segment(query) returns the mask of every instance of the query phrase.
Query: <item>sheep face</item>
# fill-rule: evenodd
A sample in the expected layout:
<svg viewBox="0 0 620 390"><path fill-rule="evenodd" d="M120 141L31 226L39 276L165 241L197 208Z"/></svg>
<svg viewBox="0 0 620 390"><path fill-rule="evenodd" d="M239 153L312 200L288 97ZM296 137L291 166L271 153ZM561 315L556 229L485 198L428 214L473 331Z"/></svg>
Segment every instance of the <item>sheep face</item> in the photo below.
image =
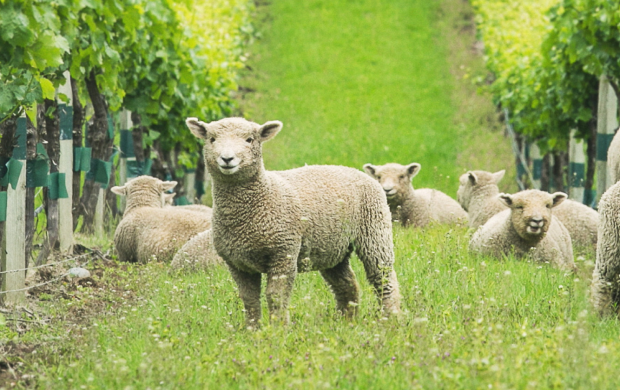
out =
<svg viewBox="0 0 620 390"><path fill-rule="evenodd" d="M468 209L473 195L477 189L487 185L496 185L504 177L505 169L494 173L483 171L470 171L460 176L459 180L460 184L457 193L457 200L464 210L469 211Z"/></svg>
<svg viewBox="0 0 620 390"><path fill-rule="evenodd" d="M126 196L128 201L136 205L143 205L154 206L156 205L163 206L163 192L171 189L175 187L177 183L176 181L167 181L165 182L150 176L140 176L130 180L123 186L116 186L111 188L111 191L117 195Z"/></svg>
<svg viewBox="0 0 620 390"><path fill-rule="evenodd" d="M535 190L526 190L513 195L503 194L499 195L500 200L508 206L511 210L511 214L510 219L513 226L518 235L527 241L538 241L542 239L548 230L551 222L552 214L551 209L562 203L567 198L566 194L559 192L552 194L543 191Z"/></svg>
<svg viewBox="0 0 620 390"><path fill-rule="evenodd" d="M262 169L262 144L275 136L282 127L282 123L278 121L271 121L261 125L246 120L242 118L228 118L213 122L207 124L194 118L188 118L185 123L196 137L205 140L204 153L205 163L210 174L222 177L248 178L253 177Z"/></svg>
<svg viewBox="0 0 620 390"><path fill-rule="evenodd" d="M413 163L406 166L394 163L390 163L382 166L376 166L369 164L364 164L364 169L366 173L378 181L382 187L390 204L397 204L401 202L406 198L407 194L413 190L411 182L412 178L418 174L422 166L417 163Z"/></svg>

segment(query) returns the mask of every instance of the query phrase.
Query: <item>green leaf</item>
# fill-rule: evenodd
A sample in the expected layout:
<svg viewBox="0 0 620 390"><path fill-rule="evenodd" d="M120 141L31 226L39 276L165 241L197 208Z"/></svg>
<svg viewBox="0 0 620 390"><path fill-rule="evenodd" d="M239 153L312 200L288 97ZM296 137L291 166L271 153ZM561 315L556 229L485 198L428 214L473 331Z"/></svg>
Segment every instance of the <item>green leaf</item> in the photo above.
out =
<svg viewBox="0 0 620 390"><path fill-rule="evenodd" d="M45 99L50 99L50 100L55 98L55 89L53 83L49 80L45 78L41 78L37 81L39 81L42 91L44 100Z"/></svg>

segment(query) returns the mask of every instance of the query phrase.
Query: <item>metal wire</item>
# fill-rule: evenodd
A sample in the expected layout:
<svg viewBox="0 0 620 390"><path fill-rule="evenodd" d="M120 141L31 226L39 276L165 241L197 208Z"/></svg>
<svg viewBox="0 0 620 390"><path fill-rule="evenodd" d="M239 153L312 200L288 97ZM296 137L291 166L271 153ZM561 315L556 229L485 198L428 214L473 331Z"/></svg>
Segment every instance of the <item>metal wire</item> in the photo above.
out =
<svg viewBox="0 0 620 390"><path fill-rule="evenodd" d="M0 295L13 292L19 292L28 290L45 285L55 282L61 279L70 274L70 272L67 272L55 278L48 281L44 282L31 286L30 286L20 289L4 291L0 291ZM93 259L89 259L88 261L81 265L81 266L85 266L90 263ZM81 255L77 257L70 260L73 260L79 257L84 256L82 255ZM54 264L59 264L60 262L56 263Z"/></svg>
<svg viewBox="0 0 620 390"><path fill-rule="evenodd" d="M71 261L90 255L92 253L86 253L72 258L63 260L58 262L45 264L37 266L27 268L17 269L5 271L0 272L0 275L3 274L13 273L21 271L33 270L35 269L53 266L58 264L62 264Z"/></svg>

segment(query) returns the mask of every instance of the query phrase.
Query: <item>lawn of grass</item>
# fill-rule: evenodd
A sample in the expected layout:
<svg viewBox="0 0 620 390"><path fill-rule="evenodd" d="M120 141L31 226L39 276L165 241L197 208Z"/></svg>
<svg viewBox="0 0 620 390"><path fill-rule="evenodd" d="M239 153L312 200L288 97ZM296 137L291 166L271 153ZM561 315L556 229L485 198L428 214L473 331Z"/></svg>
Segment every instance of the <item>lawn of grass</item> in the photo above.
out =
<svg viewBox="0 0 620 390"><path fill-rule="evenodd" d="M198 273L170 273L164 264L113 266L101 276L107 291L81 288L68 294L62 292L38 304L40 311L55 317L51 325L41 325L22 335L12 334L13 342L29 344L35 352L12 359L20 374L35 375L17 382L17 386L56 389L217 389L221 388L396 389L615 389L620 368L620 327L616 319L598 319L592 312L586 295L594 257L578 257L578 274L566 274L545 264L533 264L509 258L498 260L467 254L469 234L465 229L434 226L424 230L405 230L395 226L396 269L401 286L404 312L401 317L384 320L358 260L352 261L362 289L359 317L349 322L335 314L333 297L318 273L300 274L296 280L291 303L291 326L277 328L266 323L255 333L244 329L241 302L225 267ZM425 1L337 0L275 1L260 10L262 40L254 48L253 72L241 84L256 91L243 95L243 115L259 122L275 119L284 121L285 130L265 147L265 162L268 169L284 169L306 164L342 164L360 168L363 163L420 162L424 168L413 184L438 188L454 196L457 186L456 175L469 168L496 170L512 166L510 152L500 132L492 105L484 95L477 96L471 80L484 74L480 58L472 53L471 9L462 0ZM72 316L93 310L99 308L95 316L76 321ZM86 244L110 245L110 235ZM508 176L503 189L512 188Z"/></svg>

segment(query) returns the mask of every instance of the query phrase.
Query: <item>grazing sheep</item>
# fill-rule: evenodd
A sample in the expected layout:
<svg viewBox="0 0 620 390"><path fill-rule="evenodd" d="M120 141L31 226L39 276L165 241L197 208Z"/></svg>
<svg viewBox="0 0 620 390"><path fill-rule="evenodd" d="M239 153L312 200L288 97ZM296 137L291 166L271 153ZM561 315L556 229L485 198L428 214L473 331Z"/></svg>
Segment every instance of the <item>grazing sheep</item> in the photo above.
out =
<svg viewBox="0 0 620 390"><path fill-rule="evenodd" d="M278 172L264 170L262 155L262 144L275 136L283 126L280 121L271 121L261 125L239 118L228 118L208 124L189 117L186 123L195 136L205 140L204 154L206 166L211 176L214 205L213 224L213 240L216 251L223 258L239 288L239 293L245 307L248 328L258 326L260 315L261 274L267 274L266 296L271 317L288 323L288 307L294 281L298 272L318 270L332 289L337 301L337 310L349 316L355 314L360 290L349 262L351 253L355 250L365 269L366 276L382 303L386 314L400 311L400 298L397 279L393 267L394 258L390 214L383 191L377 182L355 169L338 166L310 166Z"/></svg>
<svg viewBox="0 0 620 390"><path fill-rule="evenodd" d="M174 207L195 211L206 213L212 216L212 209L206 205L194 204L175 206L173 203L176 193L162 193L162 201L164 207Z"/></svg>
<svg viewBox="0 0 620 390"><path fill-rule="evenodd" d="M566 194L558 192L551 194L537 190L527 190L512 195L500 193L499 198L510 208L495 215L473 234L469 247L471 252L499 257L507 254L514 250L515 255L522 257L530 254L535 261L548 262L562 269L569 270L575 270L570 234L560 221L552 217L552 208L557 206L566 199Z"/></svg>
<svg viewBox="0 0 620 390"><path fill-rule="evenodd" d="M614 183L620 181L620 131L616 131L608 150L607 165L607 174L609 174L611 178L611 182Z"/></svg>
<svg viewBox="0 0 620 390"><path fill-rule="evenodd" d="M218 255L213 245L213 237L210 229L195 236L182 246L175 255L171 263L171 268L176 269L182 269L194 271L200 269L206 269L215 265L220 265L224 263L222 259Z"/></svg>
<svg viewBox="0 0 620 390"><path fill-rule="evenodd" d="M494 173L483 171L470 171L460 176L459 180L460 184L457 194L457 198L462 208L468 212L469 224L469 228L477 228L483 225L494 215L501 211L506 209L506 205L498 198L499 190L497 183L504 177L505 169Z"/></svg>
<svg viewBox="0 0 620 390"><path fill-rule="evenodd" d="M618 313L620 305L620 181L608 189L603 195L599 203L600 221L598 233L597 254L595 268L593 274L591 289L591 300L596 309L601 315L610 313L612 311Z"/></svg>
<svg viewBox="0 0 620 390"><path fill-rule="evenodd" d="M499 190L497 183L503 178L505 170L493 173L482 171L470 171L460 176L460 186L457 192L457 198L464 209L468 210L470 227L475 228L485 224L491 217L501 211L506 209L506 205L497 197ZM581 203L567 199L553 209L553 214L564 226L570 233L573 244L578 248L595 250L596 246L598 223L598 213L593 209Z"/></svg>
<svg viewBox="0 0 620 390"><path fill-rule="evenodd" d="M404 166L394 163L390 163L382 166L367 164L363 166L366 173L378 181L385 192L393 221L400 221L403 226L423 227L434 221L444 224L453 224L467 221L467 214L456 201L440 191L429 189L414 189L410 181L420 172L421 164L415 163Z"/></svg>
<svg viewBox="0 0 620 390"><path fill-rule="evenodd" d="M112 187L112 192L127 197L123 218L117 227L114 240L120 261L139 262L143 263L155 258L161 261L169 261L181 246L195 235L212 227L210 215L177 208L162 208L162 202L161 193L174 187L177 183L173 181L165 182L150 176L140 176L129 181L123 186Z"/></svg>

